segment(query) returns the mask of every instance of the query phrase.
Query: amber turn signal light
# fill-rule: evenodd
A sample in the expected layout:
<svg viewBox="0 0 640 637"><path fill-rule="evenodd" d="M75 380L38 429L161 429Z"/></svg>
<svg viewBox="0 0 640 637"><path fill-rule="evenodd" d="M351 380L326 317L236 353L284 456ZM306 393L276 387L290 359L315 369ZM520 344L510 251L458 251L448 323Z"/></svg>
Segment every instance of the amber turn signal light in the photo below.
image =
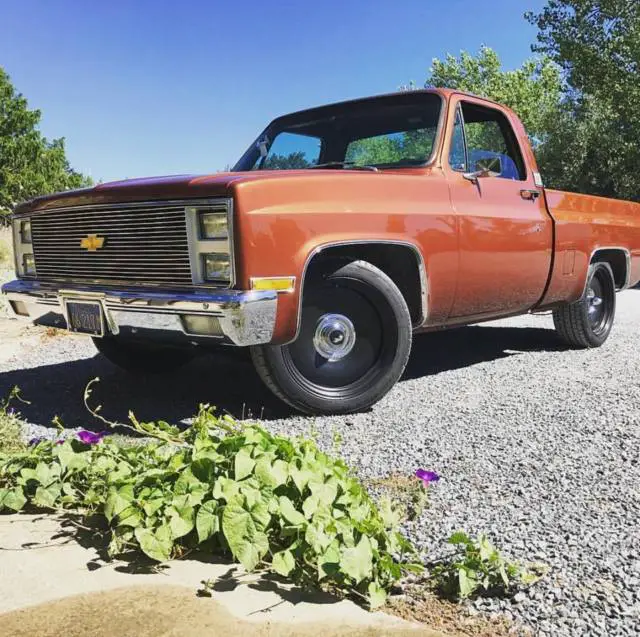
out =
<svg viewBox="0 0 640 637"><path fill-rule="evenodd" d="M263 291L292 292L295 287L295 277L290 276L288 277L252 277L250 280L251 290Z"/></svg>

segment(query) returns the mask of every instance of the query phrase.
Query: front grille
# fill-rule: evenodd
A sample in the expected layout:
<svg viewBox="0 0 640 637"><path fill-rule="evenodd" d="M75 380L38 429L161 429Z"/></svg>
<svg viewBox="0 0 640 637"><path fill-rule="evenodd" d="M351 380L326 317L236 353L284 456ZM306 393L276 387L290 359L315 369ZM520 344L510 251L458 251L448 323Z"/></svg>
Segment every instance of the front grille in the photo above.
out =
<svg viewBox="0 0 640 637"><path fill-rule="evenodd" d="M184 204L131 204L105 207L60 210L36 214L31 217L32 237L37 276L41 280L72 281L95 283L138 285L153 285L178 288L192 286L192 281ZM91 252L86 248L99 246L102 237L102 246Z"/></svg>

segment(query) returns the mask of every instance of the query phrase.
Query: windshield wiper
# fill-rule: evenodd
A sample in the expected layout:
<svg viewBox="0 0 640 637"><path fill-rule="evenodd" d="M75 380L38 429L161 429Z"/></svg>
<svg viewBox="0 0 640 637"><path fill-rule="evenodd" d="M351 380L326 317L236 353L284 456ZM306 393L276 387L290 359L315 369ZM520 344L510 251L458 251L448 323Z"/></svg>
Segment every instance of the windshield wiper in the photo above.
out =
<svg viewBox="0 0 640 637"><path fill-rule="evenodd" d="M353 162L339 161L332 161L327 163L317 164L307 167L310 169L334 167L341 167L346 169L357 170L364 170L368 171L379 172L378 168L374 166L366 165L357 165Z"/></svg>

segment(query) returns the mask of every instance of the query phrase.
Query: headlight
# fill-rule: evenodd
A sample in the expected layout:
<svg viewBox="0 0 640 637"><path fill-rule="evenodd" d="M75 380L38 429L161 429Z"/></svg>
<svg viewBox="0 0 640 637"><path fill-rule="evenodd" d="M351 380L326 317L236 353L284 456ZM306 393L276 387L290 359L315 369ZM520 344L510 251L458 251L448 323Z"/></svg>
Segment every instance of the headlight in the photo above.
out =
<svg viewBox="0 0 640 637"><path fill-rule="evenodd" d="M35 260L33 253L24 253L22 261L23 269L23 273L26 275L32 276L36 274Z"/></svg>
<svg viewBox="0 0 640 637"><path fill-rule="evenodd" d="M199 201L185 207L190 265L194 284L205 284L218 287L232 287L235 283L235 270L233 236L233 203L231 199L213 199Z"/></svg>
<svg viewBox="0 0 640 637"><path fill-rule="evenodd" d="M228 221L226 212L222 213L200 212L199 217L200 239L214 239L227 238L228 234Z"/></svg>
<svg viewBox="0 0 640 637"><path fill-rule="evenodd" d="M21 220L20 223L20 236L22 244L32 244L31 227L31 220Z"/></svg>
<svg viewBox="0 0 640 637"><path fill-rule="evenodd" d="M231 268L230 255L228 254L214 253L207 253L202 255L204 276L205 280L210 281L229 281L231 278Z"/></svg>

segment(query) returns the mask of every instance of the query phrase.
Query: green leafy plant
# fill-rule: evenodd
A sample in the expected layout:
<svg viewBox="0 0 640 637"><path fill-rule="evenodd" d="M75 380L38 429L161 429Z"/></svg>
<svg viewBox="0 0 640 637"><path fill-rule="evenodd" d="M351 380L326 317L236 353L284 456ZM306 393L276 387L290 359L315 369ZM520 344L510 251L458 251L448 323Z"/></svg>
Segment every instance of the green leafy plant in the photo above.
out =
<svg viewBox="0 0 640 637"><path fill-rule="evenodd" d="M385 477L373 479L367 482L372 488L388 496L396 505L395 509L402 520L413 521L419 518L427 507L429 503L428 488L425 483L414 475L409 476L397 473L393 473Z"/></svg>
<svg viewBox="0 0 640 637"><path fill-rule="evenodd" d="M15 411L11 405L17 401L27 403L20 395L20 391L18 387L14 387L6 398L0 401L0 454L5 453L14 453L25 449L25 445L20 434L20 419L19 414Z"/></svg>
<svg viewBox="0 0 640 637"><path fill-rule="evenodd" d="M466 599L479 593L490 594L505 594L517 584L530 584L537 580L539 575L525 569L517 563L506 560L495 546L493 546L484 534L473 539L461 530L449 536L449 543L459 548L455 555L433 568L431 572L434 585L447 596L462 599Z"/></svg>
<svg viewBox="0 0 640 637"><path fill-rule="evenodd" d="M343 461L329 457L311 440L275 436L256 424L241 425L228 416L217 417L209 406L202 406L192 424L184 431L165 422L143 423L131 414L129 427L148 438L139 444L121 445L110 436L85 432L61 442L39 441L25 452L0 457L0 511L19 511L27 506L81 511L89 521L97 514L107 519L110 534L109 553L113 556L139 550L158 562L181 556L197 547L220 555L230 555L249 571L266 567L303 585L320 586L365 598L373 608L384 603L387 589L407 571L419 572L423 567L410 561L415 551L398 530L398 515L388 500L377 506ZM107 423L96 408L91 412ZM91 393L91 383L84 398L86 403Z"/></svg>

